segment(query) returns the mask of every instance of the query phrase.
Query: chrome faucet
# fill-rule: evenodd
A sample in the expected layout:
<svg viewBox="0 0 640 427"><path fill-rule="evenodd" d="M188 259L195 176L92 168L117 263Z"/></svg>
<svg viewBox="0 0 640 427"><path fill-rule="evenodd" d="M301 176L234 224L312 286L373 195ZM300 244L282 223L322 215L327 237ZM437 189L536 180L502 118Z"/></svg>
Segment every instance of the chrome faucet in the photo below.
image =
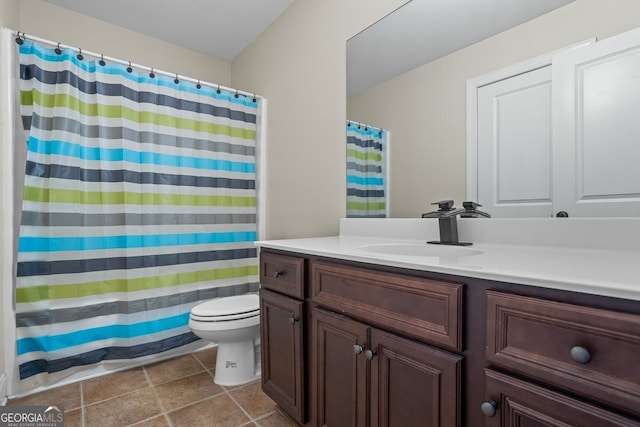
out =
<svg viewBox="0 0 640 427"><path fill-rule="evenodd" d="M439 223L440 241L429 241L426 243L433 244L453 245L466 246L473 245L469 242L460 242L458 238L457 223L457 215L466 218L476 218L480 216L489 217L491 216L487 213L476 210L480 205L474 202L463 202L464 209L455 209L453 200L446 200L434 203L431 205L438 205L438 210L431 212L422 214L422 218L437 218Z"/></svg>

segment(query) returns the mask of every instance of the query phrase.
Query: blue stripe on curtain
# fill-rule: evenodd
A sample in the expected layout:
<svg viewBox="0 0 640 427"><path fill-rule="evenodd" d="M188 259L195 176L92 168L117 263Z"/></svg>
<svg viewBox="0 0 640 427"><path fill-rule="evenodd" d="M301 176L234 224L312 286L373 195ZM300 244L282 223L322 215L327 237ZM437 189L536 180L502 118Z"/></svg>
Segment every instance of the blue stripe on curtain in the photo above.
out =
<svg viewBox="0 0 640 427"><path fill-rule="evenodd" d="M127 70L120 64L101 65L94 59L79 60L71 49L58 54L52 49L27 40L19 47L21 72L20 93L21 113L28 147L16 283L16 310L18 365L24 389L48 383L50 374L63 375L66 370L109 360L129 359L163 353L199 339L187 328L190 309L203 300L257 291L256 209L255 156L258 104L252 100L188 82L175 83L172 78Z"/></svg>
<svg viewBox="0 0 640 427"><path fill-rule="evenodd" d="M386 142L387 138L386 131L362 124L354 123L347 121L347 217L365 218L370 217L386 217L387 203L386 178Z"/></svg>

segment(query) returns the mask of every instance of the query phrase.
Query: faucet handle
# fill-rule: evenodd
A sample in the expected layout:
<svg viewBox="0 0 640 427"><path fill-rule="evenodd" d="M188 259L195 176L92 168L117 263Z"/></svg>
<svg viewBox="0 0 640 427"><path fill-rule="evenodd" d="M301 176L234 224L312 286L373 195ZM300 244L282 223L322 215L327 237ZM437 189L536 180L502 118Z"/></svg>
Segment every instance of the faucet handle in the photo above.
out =
<svg viewBox="0 0 640 427"><path fill-rule="evenodd" d="M480 207L483 205L470 201L464 201L463 203L464 211L461 215L462 218L476 218L479 216L490 217L490 214L480 211L475 208Z"/></svg>
<svg viewBox="0 0 640 427"><path fill-rule="evenodd" d="M431 204L434 205L438 205L439 211L448 211L452 210L454 205L454 201L452 200L445 200L437 202Z"/></svg>

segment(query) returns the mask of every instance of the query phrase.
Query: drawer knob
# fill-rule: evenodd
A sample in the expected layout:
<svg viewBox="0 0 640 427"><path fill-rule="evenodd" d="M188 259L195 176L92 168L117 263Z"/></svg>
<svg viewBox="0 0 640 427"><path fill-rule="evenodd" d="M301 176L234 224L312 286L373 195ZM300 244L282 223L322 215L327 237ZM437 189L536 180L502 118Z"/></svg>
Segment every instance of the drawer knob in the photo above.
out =
<svg viewBox="0 0 640 427"><path fill-rule="evenodd" d="M497 409L497 405L495 401L489 400L490 401L485 401L482 403L480 408L483 414L488 417L493 417L496 415Z"/></svg>
<svg viewBox="0 0 640 427"><path fill-rule="evenodd" d="M591 359L591 355L588 349L584 347L580 346L573 346L570 350L570 355L571 359L577 363L584 364L589 363Z"/></svg>
<svg viewBox="0 0 640 427"><path fill-rule="evenodd" d="M284 273L283 271L279 270L275 270L273 273L273 277L276 278L277 278L281 277Z"/></svg>
<svg viewBox="0 0 640 427"><path fill-rule="evenodd" d="M371 360L375 357L376 353L373 351L369 349L368 349L364 351L365 357L367 360Z"/></svg>
<svg viewBox="0 0 640 427"><path fill-rule="evenodd" d="M353 346L354 350L354 351L356 354L360 354L364 351L364 347L358 344L357 344Z"/></svg>
<svg viewBox="0 0 640 427"><path fill-rule="evenodd" d="M293 324L298 321L298 318L294 317L295 316L291 316L289 319L289 321L292 325Z"/></svg>

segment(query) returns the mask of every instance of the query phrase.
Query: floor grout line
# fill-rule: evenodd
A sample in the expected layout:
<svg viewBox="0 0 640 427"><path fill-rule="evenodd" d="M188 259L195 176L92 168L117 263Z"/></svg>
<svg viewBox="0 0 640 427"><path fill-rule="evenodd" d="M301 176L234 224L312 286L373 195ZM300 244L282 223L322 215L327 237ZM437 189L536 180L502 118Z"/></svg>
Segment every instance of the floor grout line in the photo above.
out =
<svg viewBox="0 0 640 427"><path fill-rule="evenodd" d="M242 406L230 393L230 392L225 389L225 391L230 399L240 408L242 412L244 412L247 417L249 418L249 422L254 422L255 424L255 420L253 418ZM233 389L233 390L237 390L240 388L235 388L237 389ZM248 423L246 423L242 425L246 425Z"/></svg>
<svg viewBox="0 0 640 427"><path fill-rule="evenodd" d="M81 381L79 385L80 391L80 403L81 423L81 427L85 427L85 414L84 399L84 395L83 397L84 392L83 385L84 381Z"/></svg>
<svg viewBox="0 0 640 427"><path fill-rule="evenodd" d="M160 415L163 415L168 423L169 427L174 427L169 418L168 413L161 399L157 390L156 386L152 384L151 379L147 372L143 367L143 372L146 379L152 389L155 398L161 410ZM149 417L154 418L155 417Z"/></svg>

